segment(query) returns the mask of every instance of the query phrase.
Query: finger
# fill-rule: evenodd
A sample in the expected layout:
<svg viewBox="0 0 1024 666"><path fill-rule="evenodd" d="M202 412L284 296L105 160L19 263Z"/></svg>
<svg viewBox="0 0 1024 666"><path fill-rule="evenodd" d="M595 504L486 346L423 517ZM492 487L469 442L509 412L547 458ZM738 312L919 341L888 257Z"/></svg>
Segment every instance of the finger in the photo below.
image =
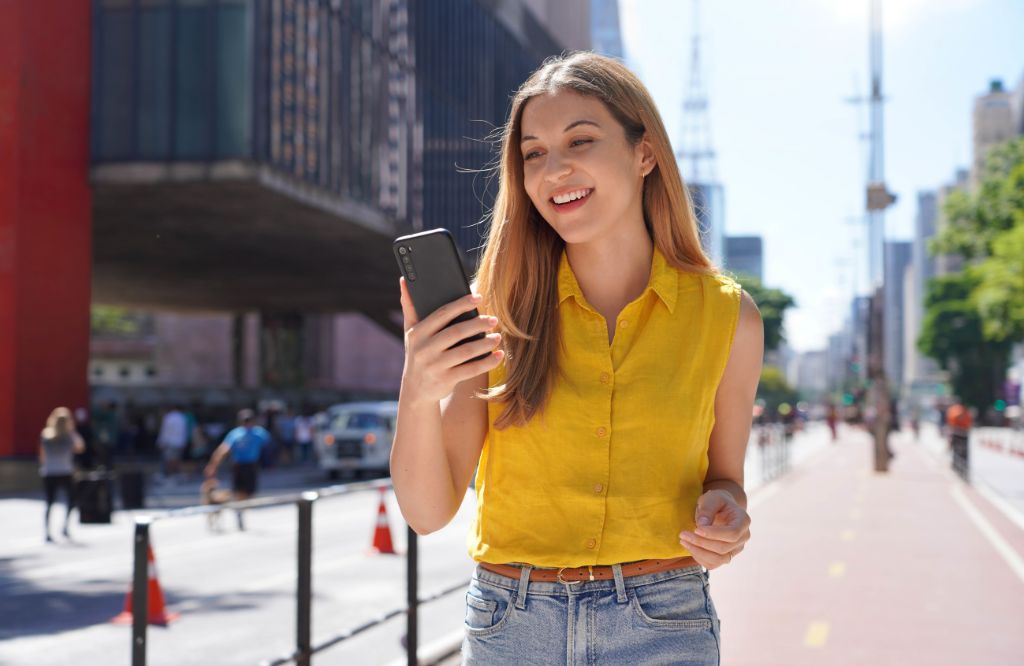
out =
<svg viewBox="0 0 1024 666"><path fill-rule="evenodd" d="M453 347L462 340L472 337L479 333L486 333L494 328L498 322L496 317L483 315L474 318L445 328L435 336L431 346L437 346L436 352L440 353Z"/></svg>
<svg viewBox="0 0 1024 666"><path fill-rule="evenodd" d="M720 553L693 545L683 544L694 558L699 563L709 569L729 563L739 551L738 550L725 553Z"/></svg>
<svg viewBox="0 0 1024 666"><path fill-rule="evenodd" d="M683 531L680 535L680 543L685 547L695 546L705 550L720 554L724 554L729 552L735 548L736 544L734 541L723 541L701 537L689 532Z"/></svg>
<svg viewBox="0 0 1024 666"><path fill-rule="evenodd" d="M418 328L423 330L427 337L435 335L457 317L463 313L471 311L477 307L481 300L477 294L470 294L442 306L421 321Z"/></svg>
<svg viewBox="0 0 1024 666"><path fill-rule="evenodd" d="M501 342L501 333L493 333L487 335L482 339L456 346L444 352L442 356L441 363L447 370L458 366L478 356L492 352Z"/></svg>
<svg viewBox="0 0 1024 666"><path fill-rule="evenodd" d="M504 351L499 349L490 353L487 357L480 360L462 364L451 370L451 376L460 382L470 379L496 368L504 358Z"/></svg>
<svg viewBox="0 0 1024 666"><path fill-rule="evenodd" d="M400 289L401 295L400 299L404 322L404 330L408 330L419 321L417 316L409 294L404 276L400 278Z"/></svg>
<svg viewBox="0 0 1024 666"><path fill-rule="evenodd" d="M704 526L698 526L694 531L696 535L718 540L731 540L735 541L741 534L749 528L751 521L748 514L744 514L739 520L734 519L725 524Z"/></svg>

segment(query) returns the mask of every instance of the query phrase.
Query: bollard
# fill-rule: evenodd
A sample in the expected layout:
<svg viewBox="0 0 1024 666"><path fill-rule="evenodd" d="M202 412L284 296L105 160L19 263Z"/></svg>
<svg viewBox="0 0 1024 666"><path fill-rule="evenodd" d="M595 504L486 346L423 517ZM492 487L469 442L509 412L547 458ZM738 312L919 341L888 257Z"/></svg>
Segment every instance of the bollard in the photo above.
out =
<svg viewBox="0 0 1024 666"><path fill-rule="evenodd" d="M134 544L134 567L132 593L132 666L146 666L146 636L148 620L148 571L149 529L151 521L149 517L136 518Z"/></svg>
<svg viewBox="0 0 1024 666"><path fill-rule="evenodd" d="M319 495L315 492L304 492L298 502L298 538L297 561L298 566L297 585L297 605L296 662L297 666L309 666L311 659L311 579L312 557L312 508Z"/></svg>
<svg viewBox="0 0 1024 666"><path fill-rule="evenodd" d="M407 666L417 666L418 658L418 566L417 533L409 526L407 532L407 604L408 608L406 636Z"/></svg>

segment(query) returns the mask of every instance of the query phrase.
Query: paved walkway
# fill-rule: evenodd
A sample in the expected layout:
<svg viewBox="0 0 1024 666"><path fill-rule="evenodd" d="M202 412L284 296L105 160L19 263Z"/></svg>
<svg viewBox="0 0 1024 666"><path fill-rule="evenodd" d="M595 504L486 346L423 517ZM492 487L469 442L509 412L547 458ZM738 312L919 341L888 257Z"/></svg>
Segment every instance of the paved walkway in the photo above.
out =
<svg viewBox="0 0 1024 666"><path fill-rule="evenodd" d="M973 489L952 475L931 448L898 433L892 443L897 454L887 474L873 473L870 439L861 430L845 430L838 442L783 479L751 497L752 538L744 552L732 564L711 573L711 590L722 622L723 666L972 665L1024 664L1024 530Z"/></svg>

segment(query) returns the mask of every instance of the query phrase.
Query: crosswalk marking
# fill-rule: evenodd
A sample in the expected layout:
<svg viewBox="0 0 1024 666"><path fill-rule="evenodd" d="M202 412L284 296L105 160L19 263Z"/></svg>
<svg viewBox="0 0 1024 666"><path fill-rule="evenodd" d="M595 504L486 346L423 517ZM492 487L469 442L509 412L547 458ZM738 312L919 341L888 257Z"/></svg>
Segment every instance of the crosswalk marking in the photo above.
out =
<svg viewBox="0 0 1024 666"><path fill-rule="evenodd" d="M810 624L805 635L804 644L805 647L823 647L826 643L829 630L829 623L822 621L817 621Z"/></svg>

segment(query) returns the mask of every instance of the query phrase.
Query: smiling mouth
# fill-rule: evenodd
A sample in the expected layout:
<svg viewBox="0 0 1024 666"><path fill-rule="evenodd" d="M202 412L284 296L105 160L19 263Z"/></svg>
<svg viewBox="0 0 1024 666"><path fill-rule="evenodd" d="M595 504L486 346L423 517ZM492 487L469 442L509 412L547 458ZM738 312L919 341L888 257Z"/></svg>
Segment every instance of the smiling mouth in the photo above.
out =
<svg viewBox="0 0 1024 666"><path fill-rule="evenodd" d="M575 205L579 205L586 201L593 192L593 188L580 188L582 189L570 193L574 198L560 202L556 200L556 197L552 197L548 200L554 205L556 209L572 207ZM566 198L560 194L557 198L560 199Z"/></svg>

